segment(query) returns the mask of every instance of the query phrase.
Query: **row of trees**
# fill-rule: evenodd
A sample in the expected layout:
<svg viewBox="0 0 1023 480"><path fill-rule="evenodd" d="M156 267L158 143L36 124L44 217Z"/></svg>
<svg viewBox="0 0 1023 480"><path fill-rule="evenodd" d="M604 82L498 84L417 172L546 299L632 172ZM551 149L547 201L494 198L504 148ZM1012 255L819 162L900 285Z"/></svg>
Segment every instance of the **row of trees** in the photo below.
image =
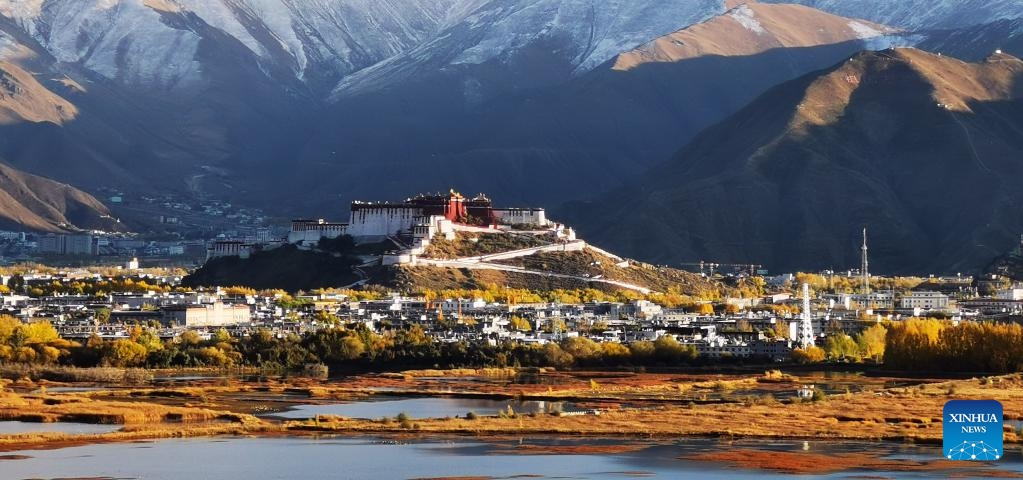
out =
<svg viewBox="0 0 1023 480"><path fill-rule="evenodd" d="M831 291L835 293L852 293L859 292L862 288L861 278L856 276L834 275L825 275L801 272L796 274L793 287L799 288L803 283L807 283L815 291ZM924 282L924 278L914 277L871 277L871 288L877 290L892 290L903 292L911 290Z"/></svg>
<svg viewBox="0 0 1023 480"><path fill-rule="evenodd" d="M397 368L417 366L454 367L519 366L584 367L630 365L668 365L689 364L699 361L695 348L666 336L654 341L639 341L626 344L596 342L584 337L571 337L560 342L537 345L436 342L415 324L377 335L360 324L323 329L303 337L295 335L277 336L264 328L243 339L233 338L222 329L205 340L190 330L172 341L163 341L150 329L139 326L131 329L127 338L106 341L95 336L82 343L63 340L48 322L22 323L11 317L0 317L0 361L83 366L156 367L185 366L191 367L244 365L295 368L314 362L361 368ZM793 360L806 362L873 359L896 369L961 371L1003 373L1023 370L1023 327L1017 324L965 323L957 325L936 319L912 319L902 322L872 326L853 337L838 332L830 335L822 347L795 350Z"/></svg>
<svg viewBox="0 0 1023 480"><path fill-rule="evenodd" d="M956 325L947 321L931 319L912 319L889 326L887 335L885 359L887 365L894 369L944 371L1004 373L1020 371L1023 367L1023 328L1018 323L1006 324L963 322Z"/></svg>
<svg viewBox="0 0 1023 480"><path fill-rule="evenodd" d="M248 365L291 369L315 362L358 368L394 368L418 366L454 367L519 366L551 367L679 364L697 361L697 352L693 346L680 344L671 337L663 337L655 341L639 341L628 344L598 343L583 337L568 338L561 342L542 345L455 343L436 342L419 327L414 325L380 334L374 333L360 324L344 327L323 329L303 337L292 335L279 337L263 328L242 339L233 338L222 329L204 341L194 332L188 331L172 341L162 341L152 329L139 326L132 328L126 338L107 340L94 336L83 343L72 342L59 338L55 329L47 322L24 324L11 317L0 317L0 361L39 364L59 364L79 366L156 367L184 366L188 367Z"/></svg>
<svg viewBox="0 0 1023 480"><path fill-rule="evenodd" d="M21 275L13 275L4 286L0 289L0 293L8 293L12 292L37 297L59 294L76 295L88 295L101 296L110 293L145 293L151 291L161 293L165 293L173 291L184 291L188 289L158 283L142 278L135 278L123 276L101 279L87 278L63 282L54 280L49 282L28 284Z"/></svg>

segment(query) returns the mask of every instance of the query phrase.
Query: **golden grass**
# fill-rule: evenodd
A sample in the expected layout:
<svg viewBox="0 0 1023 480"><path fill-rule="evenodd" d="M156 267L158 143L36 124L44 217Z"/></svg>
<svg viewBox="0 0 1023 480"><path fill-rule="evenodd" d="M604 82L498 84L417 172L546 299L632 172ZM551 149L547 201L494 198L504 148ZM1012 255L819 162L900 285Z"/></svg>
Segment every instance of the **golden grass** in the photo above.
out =
<svg viewBox="0 0 1023 480"><path fill-rule="evenodd" d="M131 427L108 433L77 435L58 433L41 433L0 436L0 451L16 451L34 449L53 449L92 444L173 438L204 437L222 435L237 435L267 433L272 433L280 429L269 424L257 425L241 423L226 423L222 424L192 425L151 425Z"/></svg>
<svg viewBox="0 0 1023 480"><path fill-rule="evenodd" d="M884 440L909 440L926 443L941 442L941 410L949 399L994 399L1003 403L1006 420L1023 419L1023 381L1018 374L981 380L961 380L838 395L817 403L758 401L696 405L688 401L695 395L715 394L757 385L758 380L777 376L730 377L647 375L601 377L599 390L592 390L585 375L566 388L542 386L530 391L494 384L465 383L478 390L456 390L459 397L476 398L569 399L601 409L600 415L517 415L512 418L491 417L440 419L417 419L412 423L371 421L325 416L306 421L271 422L246 414L265 395L272 402L275 394L302 393L319 402L323 398L349 398L369 392L359 382L329 383L303 380L296 383L230 384L202 387L159 388L55 394L22 394L0 391L0 419L46 422L75 421L126 425L118 433L77 436L50 434L0 437L0 450L16 450L27 445L82 443L173 437L250 433L260 434L379 433L429 433L494 435L548 434L608 436L724 436L729 437ZM426 381L425 385L438 385L438 389L420 388L417 376L408 391L417 395L452 395L451 390L442 390L436 382ZM1023 441L1017 432L1007 428L1004 439L1009 444ZM621 408L618 404L640 403L644 409ZM237 393L253 393L254 400L238 400ZM785 389L791 386L770 384L769 388Z"/></svg>
<svg viewBox="0 0 1023 480"><path fill-rule="evenodd" d="M401 376L415 377L496 377L500 378L517 376L522 370L518 368L508 367L507 368L455 369L440 370L434 369L407 370L400 373ZM531 371L536 371L536 368ZM540 369L541 373L544 370Z"/></svg>
<svg viewBox="0 0 1023 480"><path fill-rule="evenodd" d="M208 422L220 420L225 421L242 422L253 421L255 417L237 414L229 411L219 411L203 408L172 406L142 401L116 401L95 399L84 395L22 395L0 392L0 420L11 420L35 422L77 422L107 424L152 424L166 422Z"/></svg>
<svg viewBox="0 0 1023 480"><path fill-rule="evenodd" d="M718 404L683 406L667 404L655 409L630 409L608 410L599 415L519 415L514 418L480 417L476 419L416 419L417 432L475 434L549 434L679 436L689 435L764 438L849 439L876 440L909 440L926 443L939 443L942 436L941 413L944 403L950 399L994 399L1003 402L1006 419L1023 418L1023 382L1013 375L985 386L974 380L963 380L912 387L839 395L822 402L781 404L771 402ZM365 420L334 418L315 422L288 422L285 427L291 431L307 430L339 432L400 432L408 430L393 422L383 423ZM1005 441L1012 444L1023 441L1014 431L1005 431ZM946 393L951 384L956 386L956 395L952 398ZM596 399L606 392L592 392Z"/></svg>

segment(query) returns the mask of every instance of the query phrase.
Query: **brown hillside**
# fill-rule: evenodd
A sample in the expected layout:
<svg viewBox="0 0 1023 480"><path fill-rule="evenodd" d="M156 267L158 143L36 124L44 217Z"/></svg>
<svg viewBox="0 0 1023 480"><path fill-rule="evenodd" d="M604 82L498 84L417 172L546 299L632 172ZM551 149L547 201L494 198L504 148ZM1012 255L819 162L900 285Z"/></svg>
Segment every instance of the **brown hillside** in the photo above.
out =
<svg viewBox="0 0 1023 480"><path fill-rule="evenodd" d="M716 16L704 22L656 39L632 51L621 54L615 60L613 69L618 70L630 70L644 64L651 63L677 62L708 55L729 56L745 56L758 54L775 48L806 47L833 44L892 33L897 30L864 20L856 20L829 14L822 11L800 5L786 4L763 4L750 2L735 6L723 15Z"/></svg>
<svg viewBox="0 0 1023 480"><path fill-rule="evenodd" d="M854 93L859 90L862 82L874 82L863 87L869 88L887 82L882 76L889 72L907 68L916 73L929 87L931 100L949 110L960 112L972 112L970 105L985 102L1012 100L1019 97L1023 89L1018 80L1023 70L1023 61L1007 55L997 55L979 63L968 63L952 57L935 55L915 49L894 49L883 53L859 55L853 58L832 72L816 80L808 87L791 124L795 128L811 125L826 125L837 121L844 113Z"/></svg>
<svg viewBox="0 0 1023 480"><path fill-rule="evenodd" d="M0 163L0 228L13 229L26 228L41 231L57 231L77 228L92 229L121 230L120 225L111 217L108 209L94 197L69 185L20 171Z"/></svg>
<svg viewBox="0 0 1023 480"><path fill-rule="evenodd" d="M581 277L576 279L491 270L461 269L417 266L404 266L396 268L394 282L399 287L412 290L421 289L443 290L448 289L481 288L491 284L542 291L558 289L578 289L591 288L611 292L623 290L619 287L605 283L586 281L585 278L614 280L648 288L656 292L672 292L703 298L712 298L726 289L721 284L682 270L629 261L627 266L619 266L618 261L589 249L579 252L561 252L543 253L502 261L501 264L523 267L531 271L544 272Z"/></svg>
<svg viewBox="0 0 1023 480"><path fill-rule="evenodd" d="M39 83L33 76L18 66L6 61L0 61L0 124L10 124L24 121L31 122L49 122L60 124L75 118L78 112L76 107L63 98L52 92Z"/></svg>
<svg viewBox="0 0 1023 480"><path fill-rule="evenodd" d="M993 258L1015 245L1023 228L1023 193L1017 182L1023 171L1023 61L1002 54L974 64L910 48L861 53L831 68L779 85L722 123L705 131L670 161L649 173L639 185L621 190L587 207L604 221L582 225L581 233L632 257L651 252L662 262L705 260L764 264L775 270L849 268L858 264L860 228L871 229L871 267L888 272L971 271L987 265Z"/></svg>

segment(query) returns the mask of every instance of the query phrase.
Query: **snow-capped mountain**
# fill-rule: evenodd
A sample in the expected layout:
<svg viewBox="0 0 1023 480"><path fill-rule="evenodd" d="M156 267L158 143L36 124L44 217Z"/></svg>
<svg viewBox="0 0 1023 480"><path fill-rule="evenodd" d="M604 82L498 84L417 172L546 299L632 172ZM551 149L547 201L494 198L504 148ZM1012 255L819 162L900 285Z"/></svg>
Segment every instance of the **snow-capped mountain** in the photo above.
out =
<svg viewBox="0 0 1023 480"><path fill-rule="evenodd" d="M763 0L772 3L796 3L844 16L865 19L891 26L917 30L955 29L1007 19L1023 17L1023 0Z"/></svg>
<svg viewBox="0 0 1023 480"><path fill-rule="evenodd" d="M622 51L725 11L722 0L0 0L0 58L34 73L41 85L78 110L78 117L59 128L28 120L5 128L18 130L0 138L0 153L21 168L88 187L128 182L141 186L176 179L190 190L244 193L243 182L301 158L311 162L336 163L335 149L325 150L313 137L323 130L347 138L350 134L333 127L338 115L352 121L348 106L331 104L327 97L341 98L423 78L447 79L434 74L448 70L470 72L458 79L481 102L520 88L554 85L581 76ZM77 158L72 169L52 158ZM195 179L219 182L203 188ZM419 158L427 152L411 151L407 158ZM373 107L358 110L373 116Z"/></svg>
<svg viewBox="0 0 1023 480"><path fill-rule="evenodd" d="M723 11L722 0L215 0L0 0L0 14L10 19L58 61L78 65L105 78L129 84L170 88L195 85L203 78L202 49L225 48L224 43L238 43L256 58L268 76L288 75L314 88L333 87L340 82L339 91L354 83L378 82L409 62L433 66L483 63L491 60L508 61L518 52L539 44L558 53L574 71L586 71L622 51ZM370 74L344 81L349 75L387 60ZM9 31L3 44L15 44Z"/></svg>
<svg viewBox="0 0 1023 480"><path fill-rule="evenodd" d="M663 35L702 21L725 11L724 1L719 0L491 0L460 22L444 31L433 40L341 81L334 92L340 96L361 93L400 81L425 69L433 70L494 62L521 66L527 70L540 59L547 69L555 69L569 76L579 75L609 60L619 53Z"/></svg>
<svg viewBox="0 0 1023 480"><path fill-rule="evenodd" d="M59 61L78 64L106 78L129 83L169 86L194 83L199 80L203 68L197 59L204 42L237 42L256 56L265 69L280 68L298 78L326 78L335 82L343 76L418 45L474 10L484 0L0 0L0 14L11 19ZM227 36L215 38L196 24L212 27Z"/></svg>

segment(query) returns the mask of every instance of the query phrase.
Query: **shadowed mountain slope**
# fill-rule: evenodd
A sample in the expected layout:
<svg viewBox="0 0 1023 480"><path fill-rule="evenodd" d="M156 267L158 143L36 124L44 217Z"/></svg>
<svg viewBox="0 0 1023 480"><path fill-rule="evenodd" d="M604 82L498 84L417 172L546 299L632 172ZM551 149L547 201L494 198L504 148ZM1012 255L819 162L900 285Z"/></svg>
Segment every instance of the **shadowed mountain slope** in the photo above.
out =
<svg viewBox="0 0 1023 480"><path fill-rule="evenodd" d="M864 225L871 230L871 265L881 272L978 269L1016 243L1023 228L1023 191L1016 180L1023 171L1023 109L1021 104L1023 61L1001 54L973 64L912 49L861 53L831 68L789 82L772 89L738 113L701 134L669 162L652 170L643 180L586 205L574 205L573 216L584 234L625 254L663 262L700 260L762 263L776 270L852 267L858 264L858 234Z"/></svg>

